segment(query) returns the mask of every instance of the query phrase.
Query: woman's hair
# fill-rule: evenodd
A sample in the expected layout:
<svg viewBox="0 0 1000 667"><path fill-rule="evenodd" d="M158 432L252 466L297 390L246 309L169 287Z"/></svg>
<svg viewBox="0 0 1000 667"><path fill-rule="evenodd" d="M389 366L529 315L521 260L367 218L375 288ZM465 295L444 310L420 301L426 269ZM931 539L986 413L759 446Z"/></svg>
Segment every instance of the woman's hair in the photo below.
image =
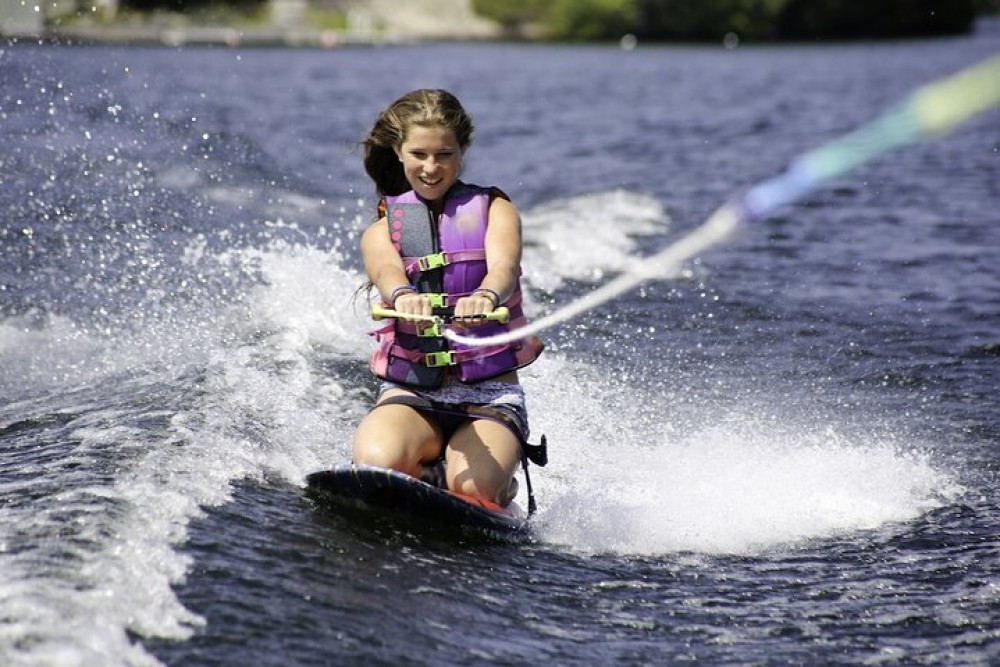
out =
<svg viewBox="0 0 1000 667"><path fill-rule="evenodd" d="M466 149L471 142L473 131L472 121L457 98L447 91L439 89L420 89L406 93L381 113L365 139L361 142L364 147L364 168L374 182L379 196L398 195L410 189L395 149L403 144L411 126L434 127L443 127L453 132L462 150Z"/></svg>

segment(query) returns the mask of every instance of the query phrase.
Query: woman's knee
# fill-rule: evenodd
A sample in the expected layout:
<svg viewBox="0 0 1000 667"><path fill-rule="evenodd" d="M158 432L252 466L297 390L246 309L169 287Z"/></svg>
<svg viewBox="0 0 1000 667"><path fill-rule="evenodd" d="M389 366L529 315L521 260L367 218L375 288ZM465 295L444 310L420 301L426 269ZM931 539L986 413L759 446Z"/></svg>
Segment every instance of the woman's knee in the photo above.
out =
<svg viewBox="0 0 1000 667"><path fill-rule="evenodd" d="M352 459L354 463L390 468L400 469L409 467L406 457L404 448L401 443L395 443L387 442L383 439L374 439L362 437L354 438Z"/></svg>
<svg viewBox="0 0 1000 667"><path fill-rule="evenodd" d="M367 428L363 425L358 430L354 437L352 459L354 463L391 468L406 472L413 466L412 455L406 441L386 430L369 424Z"/></svg>
<svg viewBox="0 0 1000 667"><path fill-rule="evenodd" d="M356 463L391 468L409 474L419 475L420 470L420 460L426 456L426 450L434 449L436 433L418 414L407 414L387 406L372 412L362 421L354 437L352 459Z"/></svg>

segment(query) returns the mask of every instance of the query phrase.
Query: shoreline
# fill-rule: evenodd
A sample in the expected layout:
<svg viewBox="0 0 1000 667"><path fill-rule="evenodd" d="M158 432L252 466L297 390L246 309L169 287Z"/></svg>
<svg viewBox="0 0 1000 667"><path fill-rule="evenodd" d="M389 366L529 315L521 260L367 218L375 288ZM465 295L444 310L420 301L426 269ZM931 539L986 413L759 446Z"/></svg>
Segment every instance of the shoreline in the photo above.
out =
<svg viewBox="0 0 1000 667"><path fill-rule="evenodd" d="M468 42L487 43L501 41L512 41L509 36L460 33L444 34L403 34L397 31L364 31L321 28L300 24L237 27L230 25L206 26L147 22L139 24L84 24L69 26L47 26L36 29L16 26L0 32L0 43L37 42L41 44L146 46L182 47L187 46L262 47L295 47L329 49L364 46L368 47L445 42ZM1000 17L981 17L969 35L1000 34ZM523 36L512 40L521 43L537 43L547 41ZM954 35L942 35L936 37L954 37ZM691 43L680 40L678 44ZM654 42L661 45L668 42Z"/></svg>
<svg viewBox="0 0 1000 667"><path fill-rule="evenodd" d="M198 26L131 25L127 26L79 26L41 29L37 31L10 31L0 34L0 40L11 42L36 41L40 43L51 43L81 45L162 46L174 47L189 46L268 47L303 47L328 49L351 46L376 46L388 44L413 43L422 40L390 38L381 35L305 27L262 27L244 28L229 26Z"/></svg>

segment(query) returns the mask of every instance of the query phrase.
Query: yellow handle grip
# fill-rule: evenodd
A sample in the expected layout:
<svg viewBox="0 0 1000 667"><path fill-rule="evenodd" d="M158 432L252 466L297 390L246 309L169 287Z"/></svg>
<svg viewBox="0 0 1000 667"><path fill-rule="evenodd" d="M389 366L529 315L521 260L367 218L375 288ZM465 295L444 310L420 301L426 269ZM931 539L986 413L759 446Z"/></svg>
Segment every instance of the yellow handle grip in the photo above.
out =
<svg viewBox="0 0 1000 667"><path fill-rule="evenodd" d="M441 317L433 315L419 315L405 314L395 310L378 306L373 306L371 312L371 316L373 320L378 321L384 319L395 318L418 321L438 321ZM483 319L504 324L509 321L510 314L507 307L502 306L487 314L471 318L456 318L459 319Z"/></svg>
<svg viewBox="0 0 1000 667"><path fill-rule="evenodd" d="M505 306L500 306L486 316L487 321L493 321L502 324L506 324L509 320L510 314L509 309Z"/></svg>

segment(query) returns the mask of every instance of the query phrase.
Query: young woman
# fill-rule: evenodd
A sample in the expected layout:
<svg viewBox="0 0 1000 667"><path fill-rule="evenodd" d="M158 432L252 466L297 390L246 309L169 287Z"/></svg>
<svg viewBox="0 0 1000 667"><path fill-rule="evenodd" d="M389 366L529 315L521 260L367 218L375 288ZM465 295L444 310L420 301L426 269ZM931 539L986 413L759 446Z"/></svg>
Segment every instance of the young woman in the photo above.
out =
<svg viewBox="0 0 1000 667"><path fill-rule="evenodd" d="M361 249L368 277L385 305L405 315L430 316L436 308L453 307L453 327L466 325L465 334L489 335L524 322L520 306L521 227L518 211L500 190L465 184L459 180L463 158L473 135L472 121L454 95L442 90L416 90L402 96L381 113L364 142L364 165L380 196L379 219L362 234ZM392 468L482 500L508 505L516 493L515 473L528 437L527 411L516 370L536 359L543 346L535 337L512 345L470 348L453 345L425 323L404 318L392 320L375 334L379 344L372 357L372 370L383 380L376 405L360 424L353 443L353 462ZM511 311L510 323L503 325L472 319L490 313L502 305Z"/></svg>

